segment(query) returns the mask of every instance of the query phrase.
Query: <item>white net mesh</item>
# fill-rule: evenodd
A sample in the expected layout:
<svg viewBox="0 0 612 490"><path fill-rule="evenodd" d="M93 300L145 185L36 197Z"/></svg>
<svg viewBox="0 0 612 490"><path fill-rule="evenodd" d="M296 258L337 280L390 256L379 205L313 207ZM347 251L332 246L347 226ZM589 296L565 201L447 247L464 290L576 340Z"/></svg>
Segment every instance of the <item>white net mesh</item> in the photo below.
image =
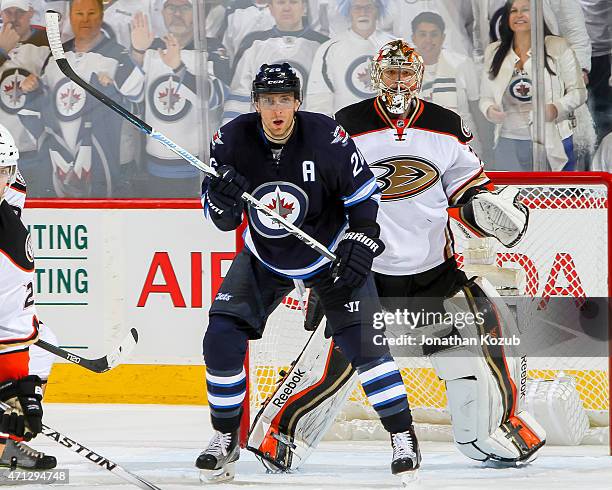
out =
<svg viewBox="0 0 612 490"><path fill-rule="evenodd" d="M515 276L524 278L515 287L515 294L532 297L540 297L544 303L551 297L574 297L578 307L586 297L608 297L608 255L607 190L605 185L571 185L520 185L520 199L530 210L529 228L523 240L514 249L507 249L498 244L494 257L495 264L505 272L521 272ZM293 298L288 298L269 319L264 337L261 341L251 343L250 367L251 407L253 414L272 391L280 371L287 368L300 352L309 334L303 330L299 302ZM550 378L563 374L573 377L591 425L608 425L609 396L608 387L608 358L530 358L528 376L535 379ZM415 420L429 424L449 423L444 385L435 374L427 358L403 358L398 360ZM361 388L356 388L340 418L347 420L376 419ZM468 239L454 229L455 247L460 268L464 265L463 251ZM486 248L472 255L481 258L492 252ZM485 257L480 263L492 262ZM351 437L346 429L343 437ZM369 428L370 432L381 428Z"/></svg>

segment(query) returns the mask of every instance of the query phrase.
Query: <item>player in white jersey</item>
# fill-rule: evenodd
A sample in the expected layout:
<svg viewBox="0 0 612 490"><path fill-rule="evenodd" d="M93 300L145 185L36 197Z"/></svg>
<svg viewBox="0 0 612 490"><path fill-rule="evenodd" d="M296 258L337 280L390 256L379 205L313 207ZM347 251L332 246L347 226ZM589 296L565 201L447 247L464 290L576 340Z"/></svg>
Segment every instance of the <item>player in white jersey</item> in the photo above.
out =
<svg viewBox="0 0 612 490"><path fill-rule="evenodd" d="M315 55L309 75L306 99L306 110L322 113L331 116L341 108L363 99L372 97L375 93L372 87L369 72L371 56L379 47L394 38L389 34L378 29L377 20L385 14L388 2L380 0L342 0L339 4L339 9L351 21L350 28L321 45Z"/></svg>
<svg viewBox="0 0 612 490"><path fill-rule="evenodd" d="M29 346L39 338L41 324L37 318L33 295L34 265L30 235L20 218L21 209L25 200L25 183L18 177L17 164L19 154L13 138L5 127L0 126L0 278L0 375L0 401L12 407L5 410L0 409L0 466L15 466L28 469L50 469L56 466L55 458L33 450L20 441L28 440L41 431L42 411L41 401L43 380L34 372L38 370L49 371L39 363L34 367L30 359ZM51 365L45 359L41 364Z"/></svg>
<svg viewBox="0 0 612 490"><path fill-rule="evenodd" d="M271 30L252 33L244 39L241 46L232 63L234 72L232 77L231 92L226 101L223 121L224 125L241 114L248 113L251 109L251 84L260 66L264 64L279 64L283 62L289 62L296 70L301 80L302 86L306 86L313 58L320 45L329 39L303 24L306 0L271 0L270 9L276 21L276 25Z"/></svg>
<svg viewBox="0 0 612 490"><path fill-rule="evenodd" d="M115 197L128 194L131 183L125 176L125 167L134 163L134 143L127 144L125 136L131 125L115 114L106 110L92 97L66 77L49 57L40 78L30 74L22 84L22 90L29 93L39 91L46 95L25 106L33 113L38 113L38 117L33 117L39 134L46 133L40 153L47 155L52 164L54 188L59 197ZM71 3L70 22L76 37L64 45L67 59L80 77L88 81L105 94L125 104L136 101L141 97L144 83L143 73L132 61L126 48L111 39L101 30L103 19L103 0L75 0Z"/></svg>
<svg viewBox="0 0 612 490"><path fill-rule="evenodd" d="M245 37L254 32L266 31L272 28L275 24L275 20L269 8L269 0L236 0L231 2L225 15L224 22L220 30L223 37L223 43L226 47L230 57L233 61Z"/></svg>
<svg viewBox="0 0 612 490"><path fill-rule="evenodd" d="M33 185L30 189L30 193L38 197L48 194L51 187L50 174L41 163L37 153L37 140L22 122L18 114L26 105L27 99L36 96L25 94L21 89L21 83L32 73L39 76L43 65L49 54L48 41L44 29L34 25L34 13L29 0L3 0L0 4L2 23L0 38L0 123L12 130L17 146L20 150L20 171Z"/></svg>
<svg viewBox="0 0 612 490"><path fill-rule="evenodd" d="M494 237L507 247L514 246L521 238L527 226L528 211L516 200L517 191L508 188L495 193L480 160L470 146L471 132L456 113L418 98L425 64L419 54L400 38L383 46L372 63L372 80L380 96L343 108L335 117L353 138L377 177L382 193L379 221L382 239L388 248L374 261L373 268L381 301L387 310L424 308L451 312L449 302L462 301L461 306L486 315L478 327L484 333L505 336L510 326L499 312L501 307L491 301L496 292L486 280L469 278L456 267L448 212L476 235ZM455 441L461 452L472 459L513 464L532 460L544 442L545 432L528 412L522 409L517 396L522 382L517 359L506 357L503 348L494 350L482 347L482 355L463 354L460 347L434 349L428 353L437 375L445 382ZM443 336L459 336L455 327Z"/></svg>
<svg viewBox="0 0 612 490"><path fill-rule="evenodd" d="M168 33L162 38L154 38L146 15L140 13L135 16L132 25L132 57L145 73L145 120L193 154L201 153L204 143L189 130L200 125L200 116L197 110L199 104L196 75L204 68L201 53L195 49L193 34L193 6L191 0L165 0L162 13ZM150 197L191 197L198 194L200 184L198 171L166 147L151 139L146 140L146 169L149 175L143 195ZM213 38L207 38L210 90L209 109L209 123L215 108L215 100L223 101L223 82L219 79L228 75L229 62L219 41Z"/></svg>

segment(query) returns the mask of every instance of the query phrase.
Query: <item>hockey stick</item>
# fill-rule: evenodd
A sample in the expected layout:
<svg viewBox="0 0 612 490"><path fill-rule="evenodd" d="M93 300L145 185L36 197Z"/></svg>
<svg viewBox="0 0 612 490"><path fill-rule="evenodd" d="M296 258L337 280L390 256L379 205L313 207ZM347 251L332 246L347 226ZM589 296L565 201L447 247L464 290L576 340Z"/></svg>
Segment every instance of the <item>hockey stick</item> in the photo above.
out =
<svg viewBox="0 0 612 490"><path fill-rule="evenodd" d="M103 373L108 371L120 364L126 359L137 344L138 340L138 331L133 327L128 334L118 346L110 353L98 359L88 359L84 358L60 348L43 340L38 340L35 345L57 356L79 365L84 368L97 373Z"/></svg>
<svg viewBox="0 0 612 490"><path fill-rule="evenodd" d="M52 55L61 71L71 80L111 109L140 129L144 133L149 135L195 167L210 176L218 177L216 170L212 167L206 164L186 150L175 143L160 132L155 131L152 127L104 94L99 91L80 78L74 71L66 59L61 40L59 25L60 14L53 11L47 11L45 15L46 21L46 30ZM304 232L248 193L245 193L240 197L250 206L266 215L281 226L288 232L331 261L335 260L335 255L319 242Z"/></svg>
<svg viewBox="0 0 612 490"><path fill-rule="evenodd" d="M64 447L81 456L100 467L137 486L140 488L148 490L162 490L161 488L130 472L118 464L106 458L69 437L43 424L42 434L48 437ZM12 407L0 401L0 409L5 410Z"/></svg>

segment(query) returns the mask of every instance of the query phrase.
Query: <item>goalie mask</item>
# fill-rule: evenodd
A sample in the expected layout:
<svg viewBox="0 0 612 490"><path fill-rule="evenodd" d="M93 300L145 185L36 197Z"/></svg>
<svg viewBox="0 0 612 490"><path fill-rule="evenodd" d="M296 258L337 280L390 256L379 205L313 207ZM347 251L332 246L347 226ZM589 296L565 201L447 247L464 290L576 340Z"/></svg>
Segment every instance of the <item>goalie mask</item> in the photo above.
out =
<svg viewBox="0 0 612 490"><path fill-rule="evenodd" d="M422 58L408 43L401 39L396 39L385 44L379 51L372 61L370 70L373 87L378 91L378 95L384 103L388 111L394 114L403 114L408 108L411 100L420 92L424 71L424 63Z"/></svg>
<svg viewBox="0 0 612 490"><path fill-rule="evenodd" d="M2 202L7 187L14 183L16 176L19 153L14 140L11 134L6 127L0 125L0 176L4 177L8 177L5 187L0 190L0 203Z"/></svg>

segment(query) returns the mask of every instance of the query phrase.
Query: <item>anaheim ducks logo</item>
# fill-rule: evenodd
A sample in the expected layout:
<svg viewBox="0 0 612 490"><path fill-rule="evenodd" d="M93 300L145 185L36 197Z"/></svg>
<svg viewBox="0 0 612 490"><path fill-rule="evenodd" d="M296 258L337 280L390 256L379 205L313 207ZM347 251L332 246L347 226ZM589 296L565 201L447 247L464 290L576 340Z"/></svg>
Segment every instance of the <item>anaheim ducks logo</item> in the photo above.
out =
<svg viewBox="0 0 612 490"><path fill-rule="evenodd" d="M422 158L411 156L397 156L384 159L376 162L369 166L376 177L382 192L382 201L394 201L413 197L425 191L435 185L440 179L440 172L434 164Z"/></svg>

